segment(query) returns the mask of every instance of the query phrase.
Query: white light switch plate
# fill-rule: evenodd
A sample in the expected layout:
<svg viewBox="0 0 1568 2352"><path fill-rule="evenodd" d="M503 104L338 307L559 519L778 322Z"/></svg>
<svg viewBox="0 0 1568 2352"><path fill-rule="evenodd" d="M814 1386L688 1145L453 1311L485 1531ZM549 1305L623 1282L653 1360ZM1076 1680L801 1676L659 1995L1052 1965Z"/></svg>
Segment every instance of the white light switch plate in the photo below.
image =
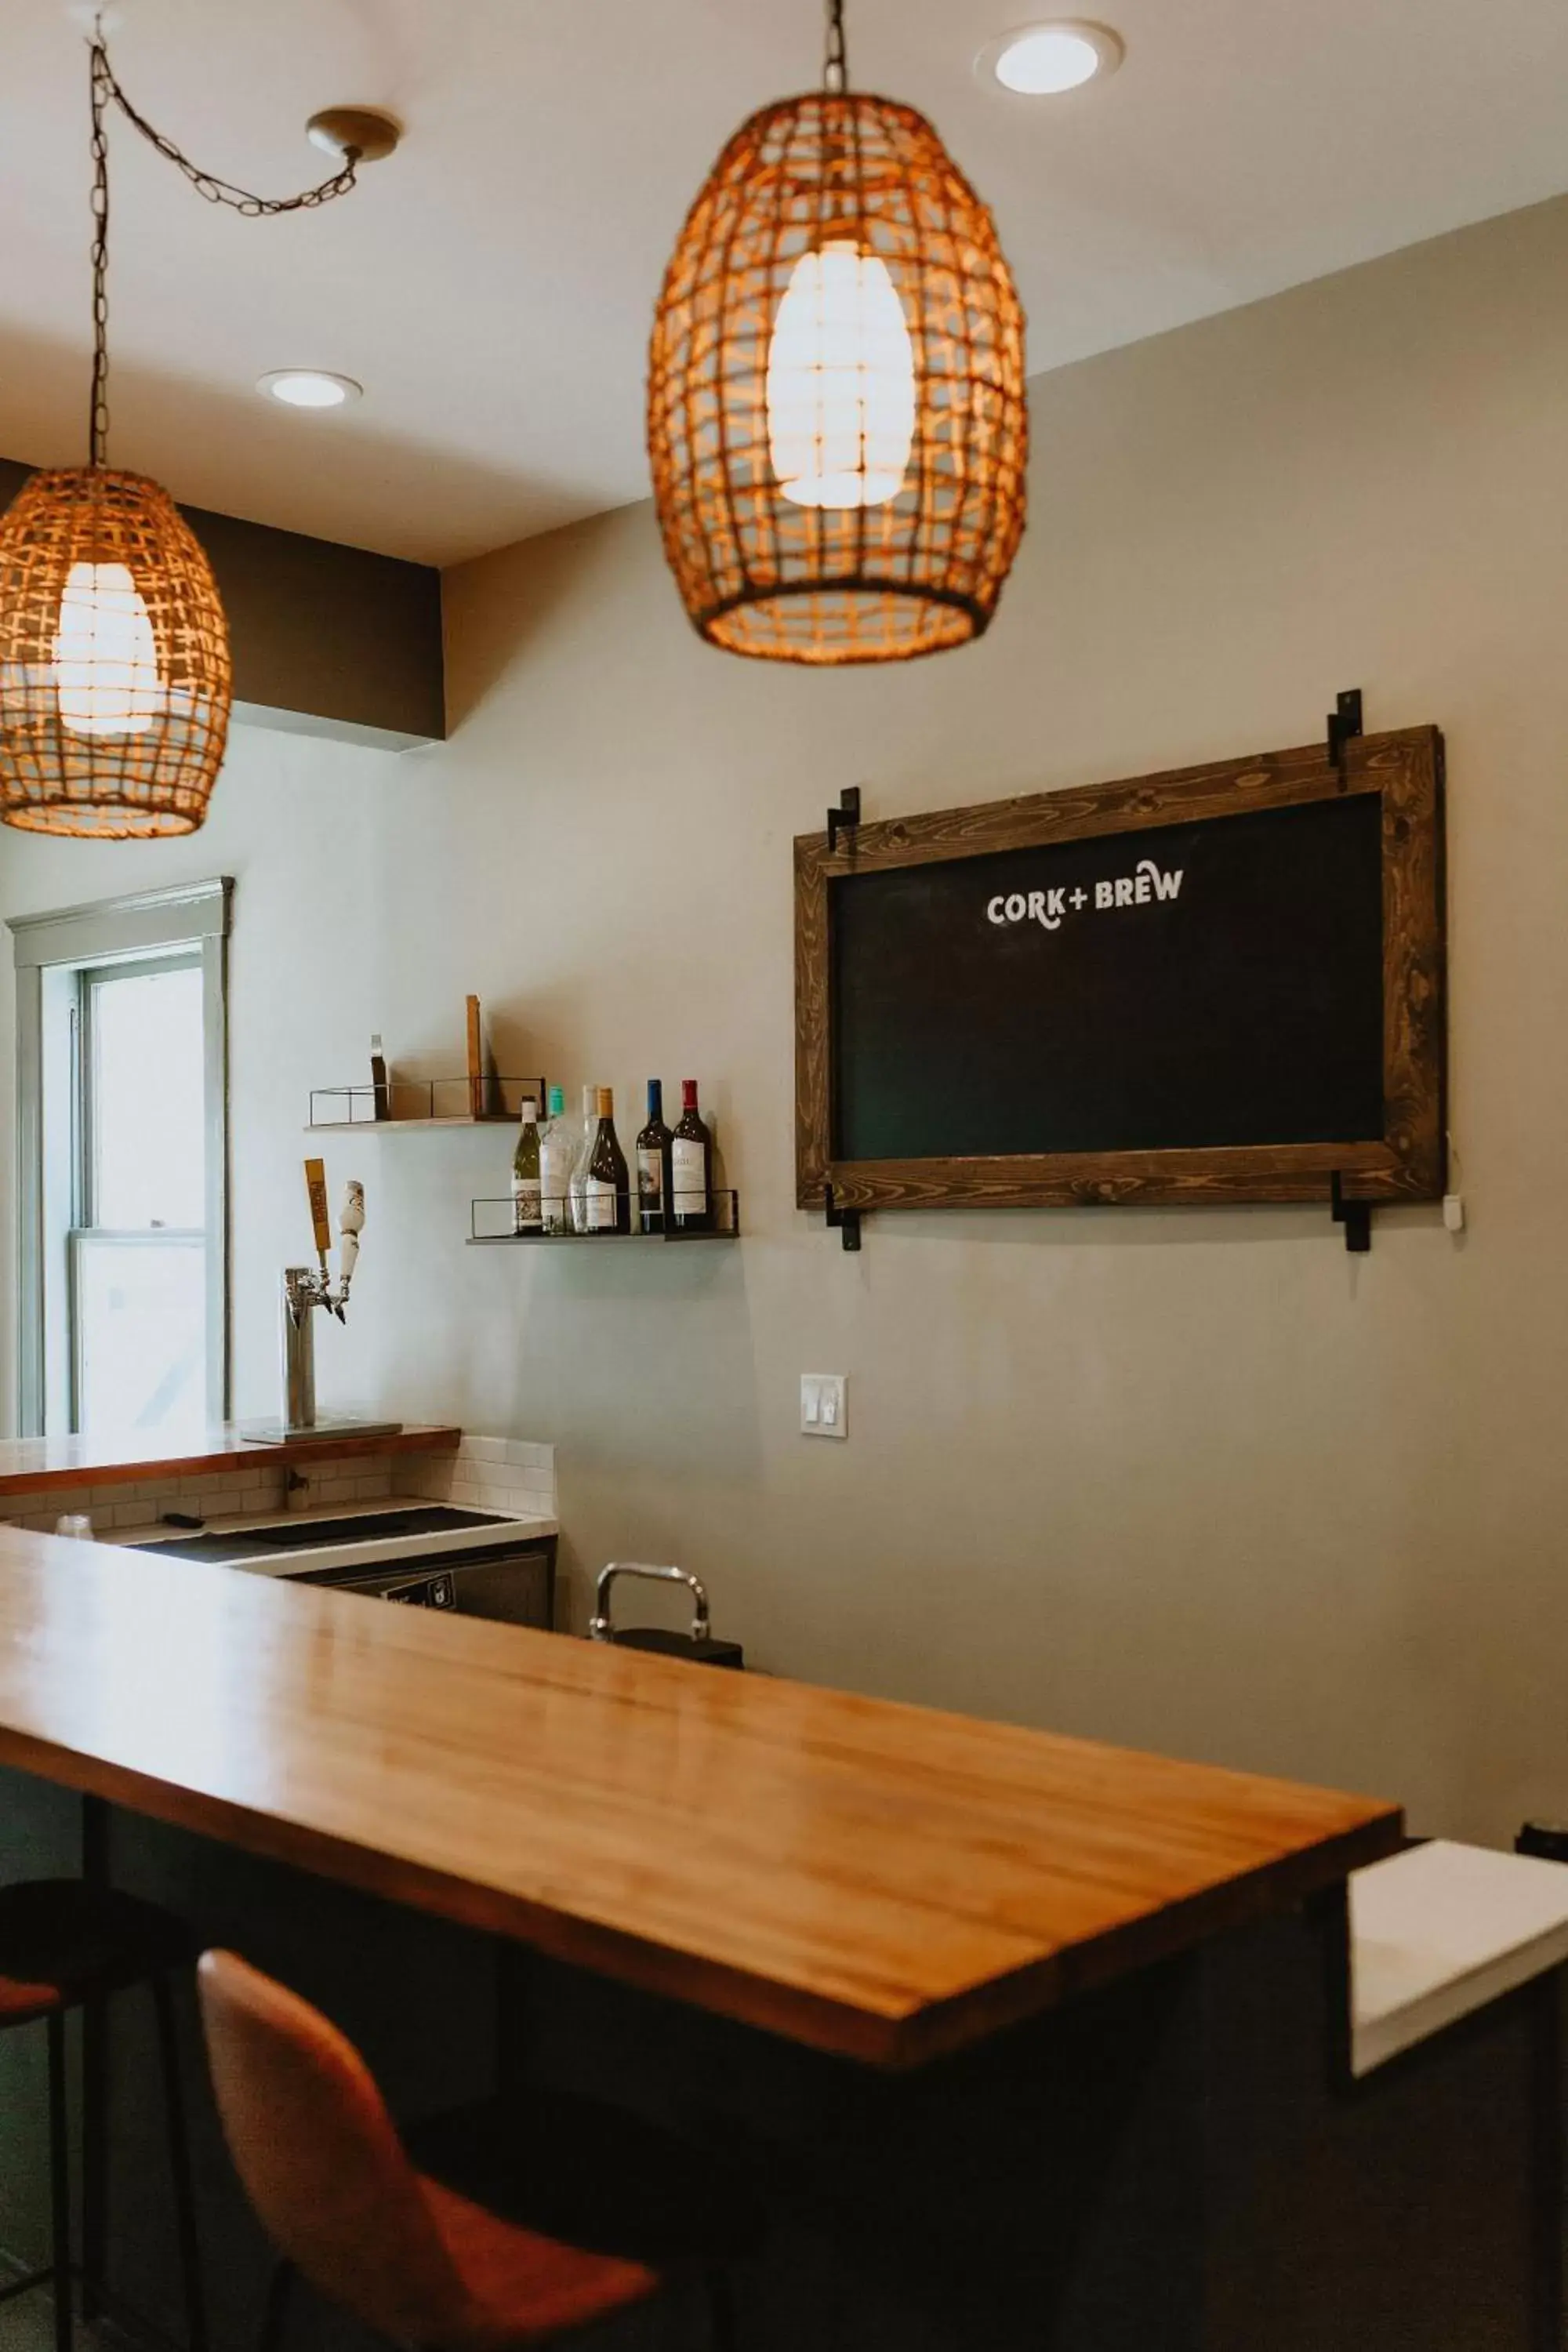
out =
<svg viewBox="0 0 1568 2352"><path fill-rule="evenodd" d="M807 1435L838 1439L847 1439L847 1375L808 1374L801 1378L801 1432Z"/></svg>

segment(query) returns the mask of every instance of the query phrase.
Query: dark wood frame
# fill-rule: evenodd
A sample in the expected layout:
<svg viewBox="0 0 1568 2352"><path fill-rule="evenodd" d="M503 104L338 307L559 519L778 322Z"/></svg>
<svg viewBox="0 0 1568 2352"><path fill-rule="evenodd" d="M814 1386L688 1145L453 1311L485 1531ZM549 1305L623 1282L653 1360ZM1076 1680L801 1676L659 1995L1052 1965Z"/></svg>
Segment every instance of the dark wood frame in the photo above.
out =
<svg viewBox="0 0 1568 2352"><path fill-rule="evenodd" d="M796 1122L797 1204L820 1209L828 1186L838 1209L1110 1204L1131 1202L1299 1202L1325 1200L1338 1173L1345 1198L1373 1202L1441 1198L1446 1183L1446 956L1442 737L1433 726L1351 740L1336 765L1321 743L1166 773L858 825L830 852L826 832L795 839ZM832 1096L828 885L833 878L1326 800L1351 793L1378 793L1382 798L1384 959L1384 1137L1331 1143L852 1161L835 1160L830 1150Z"/></svg>

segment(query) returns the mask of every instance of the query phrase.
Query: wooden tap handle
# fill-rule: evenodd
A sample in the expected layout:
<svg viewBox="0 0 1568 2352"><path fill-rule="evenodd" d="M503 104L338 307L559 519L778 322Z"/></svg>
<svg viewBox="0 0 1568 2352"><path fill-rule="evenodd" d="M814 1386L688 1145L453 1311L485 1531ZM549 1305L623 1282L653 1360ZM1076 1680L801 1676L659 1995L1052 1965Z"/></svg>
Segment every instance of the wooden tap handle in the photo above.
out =
<svg viewBox="0 0 1568 2352"><path fill-rule="evenodd" d="M324 1269L331 1239L324 1163L321 1159L308 1159L304 1164L306 1183L313 1225L315 1245Z"/></svg>

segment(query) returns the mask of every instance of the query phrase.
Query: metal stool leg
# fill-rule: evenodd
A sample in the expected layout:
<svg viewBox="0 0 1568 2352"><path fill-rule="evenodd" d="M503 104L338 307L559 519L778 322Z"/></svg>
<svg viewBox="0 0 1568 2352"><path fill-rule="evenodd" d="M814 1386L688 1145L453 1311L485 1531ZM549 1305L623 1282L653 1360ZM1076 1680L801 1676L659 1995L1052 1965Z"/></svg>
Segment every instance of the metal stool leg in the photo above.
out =
<svg viewBox="0 0 1568 2352"><path fill-rule="evenodd" d="M109 2056L108 2003L98 2000L84 2006L81 2031L81 2315L89 2327L100 2315L102 2301L100 2290L106 2277L109 2231L108 2188L109 2168L107 2125ZM86 1795L80 1805L81 1876L89 1886L101 1890L110 1885L110 1808L103 1799Z"/></svg>
<svg viewBox="0 0 1568 2352"><path fill-rule="evenodd" d="M81 2309L84 2324L90 2327L102 2309L100 2289L106 2276L108 2240L108 2028L106 2002L100 2000L86 2004L81 2013Z"/></svg>
<svg viewBox="0 0 1568 2352"><path fill-rule="evenodd" d="M73 2352L70 2182L69 2172L65 2024L63 2015L56 2013L47 2019L48 2078L49 2142L56 2352Z"/></svg>
<svg viewBox="0 0 1568 2352"><path fill-rule="evenodd" d="M739 2340L737 2332L732 2288L727 2272L717 2266L708 2269L705 2279L709 2313L709 2331L711 2352L738 2352Z"/></svg>
<svg viewBox="0 0 1568 2352"><path fill-rule="evenodd" d="M257 2352L279 2352L295 2277L293 2267L288 2261L280 2260L275 2263L269 2279Z"/></svg>
<svg viewBox="0 0 1568 2352"><path fill-rule="evenodd" d="M152 1981L162 2067L167 2137L185 2315L188 2352L206 2352L207 2341L189 2145L180 2074L178 2044L172 1989L167 1978L160 1976Z"/></svg>

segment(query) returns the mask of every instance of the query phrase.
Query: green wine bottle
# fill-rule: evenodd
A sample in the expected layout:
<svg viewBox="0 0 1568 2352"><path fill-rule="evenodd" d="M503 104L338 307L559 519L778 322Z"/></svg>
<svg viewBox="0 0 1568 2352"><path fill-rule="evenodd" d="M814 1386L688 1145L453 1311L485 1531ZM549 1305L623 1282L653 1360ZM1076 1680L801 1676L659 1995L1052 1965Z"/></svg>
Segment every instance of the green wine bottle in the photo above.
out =
<svg viewBox="0 0 1568 2352"><path fill-rule="evenodd" d="M627 1165L616 1135L613 1114L613 1088L599 1087L596 1094L597 1122L584 1175L585 1230L592 1234L605 1233L629 1234L632 1229Z"/></svg>
<svg viewBox="0 0 1568 2352"><path fill-rule="evenodd" d="M520 1131L512 1160L511 1185L515 1233L521 1234L542 1231L541 1155L537 1099L529 1097L522 1101Z"/></svg>

